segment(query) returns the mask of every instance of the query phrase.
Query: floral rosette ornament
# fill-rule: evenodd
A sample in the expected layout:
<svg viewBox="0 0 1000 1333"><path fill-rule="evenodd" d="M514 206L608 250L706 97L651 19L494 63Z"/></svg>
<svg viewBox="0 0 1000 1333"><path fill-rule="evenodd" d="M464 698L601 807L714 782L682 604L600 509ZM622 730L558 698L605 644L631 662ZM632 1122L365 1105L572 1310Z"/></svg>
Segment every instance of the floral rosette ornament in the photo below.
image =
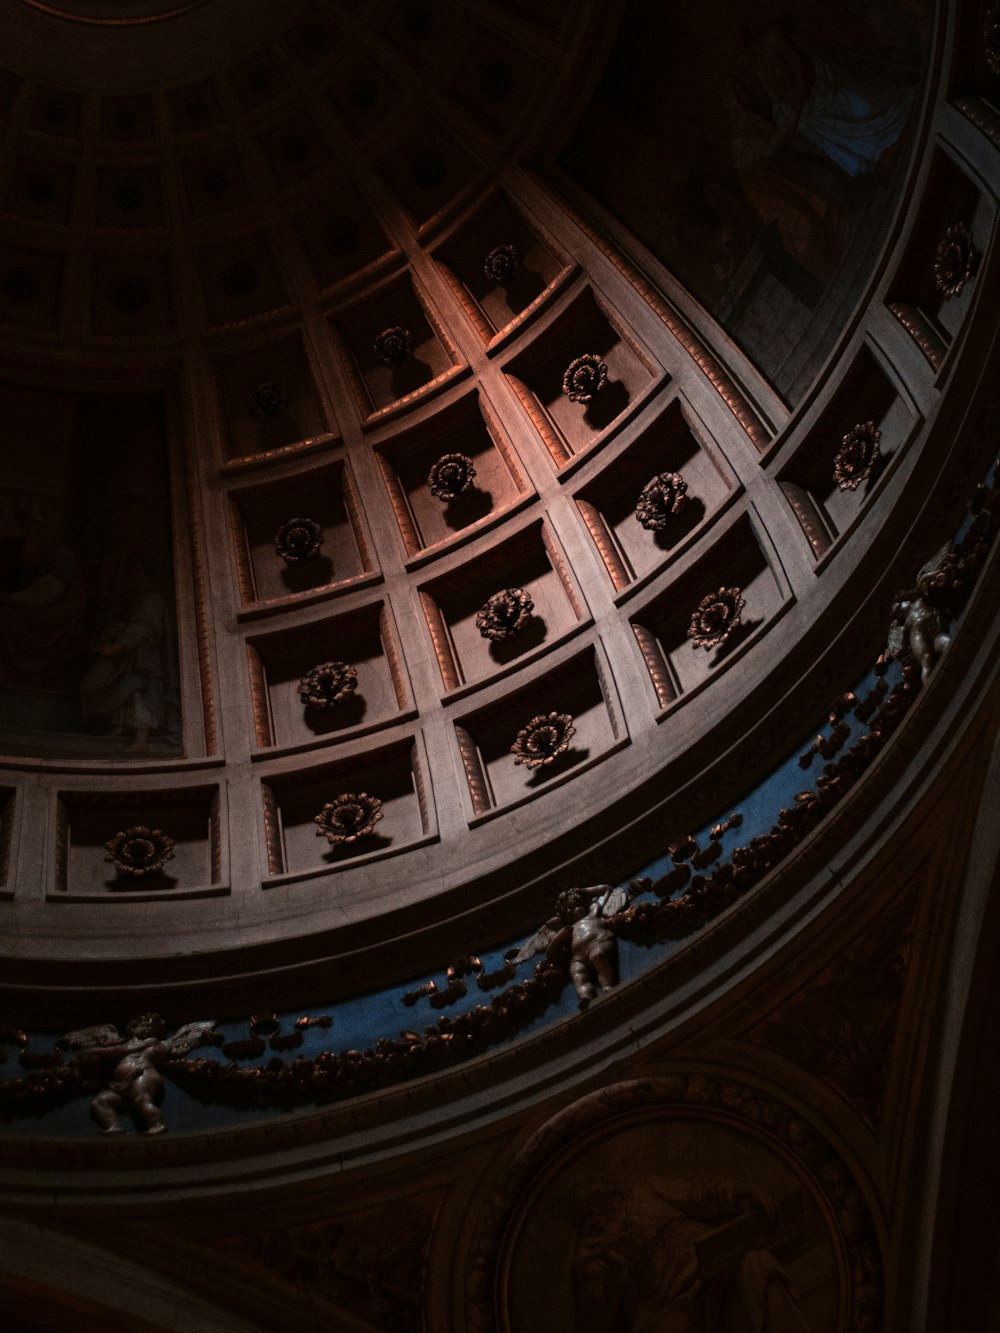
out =
<svg viewBox="0 0 1000 1333"><path fill-rule="evenodd" d="M674 472L664 472L652 478L641 491L635 510L635 517L646 530L660 531L667 527L671 517L679 514L690 501L686 493L688 488L680 473Z"/></svg>
<svg viewBox="0 0 1000 1333"><path fill-rule="evenodd" d="M317 836L324 836L332 846L351 843L373 832L375 824L383 817L382 803L380 799L364 792L340 794L331 802L325 804L320 814L316 815L313 822L317 825Z"/></svg>
<svg viewBox="0 0 1000 1333"><path fill-rule="evenodd" d="M289 395L282 386L274 382L260 382L252 387L249 393L249 403L253 414L262 419L269 419L289 405Z"/></svg>
<svg viewBox="0 0 1000 1333"><path fill-rule="evenodd" d="M307 709L327 710L349 698L357 686L357 672L354 666L342 661L329 661L312 668L301 680L298 687L299 698Z"/></svg>
<svg viewBox="0 0 1000 1333"><path fill-rule="evenodd" d="M117 833L105 844L108 854L104 861L113 864L119 875L137 877L161 871L167 860L174 858L174 840L159 829L151 829L144 826L135 826Z"/></svg>
<svg viewBox="0 0 1000 1333"><path fill-rule="evenodd" d="M492 249L485 258L484 265L485 276L500 287L516 278L522 270L522 257L519 250L513 244L500 244Z"/></svg>
<svg viewBox="0 0 1000 1333"><path fill-rule="evenodd" d="M428 485L433 496L444 501L451 501L470 488L476 475L476 471L471 459L466 455L459 453L451 453L441 456L431 467L428 477Z"/></svg>
<svg viewBox="0 0 1000 1333"><path fill-rule="evenodd" d="M476 614L476 627L482 637L495 641L505 640L521 630L528 621L534 608L533 601L527 592L520 588L506 588L492 595Z"/></svg>
<svg viewBox="0 0 1000 1333"><path fill-rule="evenodd" d="M965 223L957 223L947 228L937 247L934 264L935 287L947 299L960 295L965 285L973 275L976 256L971 233Z"/></svg>
<svg viewBox="0 0 1000 1333"><path fill-rule="evenodd" d="M383 330L374 339L373 353L378 363L390 369L401 366L409 357L413 344L413 338L409 330L401 326L394 326Z"/></svg>
<svg viewBox="0 0 1000 1333"><path fill-rule="evenodd" d="M563 376L562 391L571 401L589 404L597 393L603 388L607 380L607 365L597 354L583 354L572 361Z"/></svg>
<svg viewBox="0 0 1000 1333"><path fill-rule="evenodd" d="M881 432L871 420L857 425L845 435L834 459L833 479L842 491L855 491L871 475L878 457Z"/></svg>
<svg viewBox="0 0 1000 1333"><path fill-rule="evenodd" d="M289 564L295 564L312 556L321 548L324 538L319 524L308 518L291 518L283 524L276 535L274 541L276 553Z"/></svg>
<svg viewBox="0 0 1000 1333"><path fill-rule="evenodd" d="M709 650L722 644L733 632L741 622L741 614L746 605L739 587L723 587L703 598L692 616L687 635L692 639L694 647L702 647Z"/></svg>
<svg viewBox="0 0 1000 1333"><path fill-rule="evenodd" d="M511 749L516 765L522 764L531 769L536 769L553 762L558 756L566 751L575 732L572 715L553 711L533 718L519 731Z"/></svg>

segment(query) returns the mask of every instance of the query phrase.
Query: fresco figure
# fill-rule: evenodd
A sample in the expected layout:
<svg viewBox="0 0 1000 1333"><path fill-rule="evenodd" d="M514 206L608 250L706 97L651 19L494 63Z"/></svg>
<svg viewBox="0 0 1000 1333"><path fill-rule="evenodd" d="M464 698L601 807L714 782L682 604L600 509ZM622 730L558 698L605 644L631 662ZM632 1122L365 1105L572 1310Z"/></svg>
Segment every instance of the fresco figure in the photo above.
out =
<svg viewBox="0 0 1000 1333"><path fill-rule="evenodd" d="M787 1198L771 1203L750 1184L710 1181L698 1182L652 1177L635 1184L596 1183L581 1199L585 1213L573 1262L576 1333L810 1333L794 1291L782 1267L769 1247L782 1224L780 1217L801 1208L801 1191L796 1189Z"/></svg>
<svg viewBox="0 0 1000 1333"><path fill-rule="evenodd" d="M149 566L139 559L130 564L127 583L128 619L110 625L98 648L99 658L87 672L81 684L81 706L84 716L105 715L113 721L118 735L131 737L130 748L145 749L151 732L162 733L169 729L171 706L176 700L176 674L172 628L166 600L153 586Z"/></svg>
<svg viewBox="0 0 1000 1333"><path fill-rule="evenodd" d="M0 684L37 690L59 690L77 684L80 655L85 643L86 594L74 552L58 538L53 525L36 506L25 515L20 535L8 538L0 544Z"/></svg>

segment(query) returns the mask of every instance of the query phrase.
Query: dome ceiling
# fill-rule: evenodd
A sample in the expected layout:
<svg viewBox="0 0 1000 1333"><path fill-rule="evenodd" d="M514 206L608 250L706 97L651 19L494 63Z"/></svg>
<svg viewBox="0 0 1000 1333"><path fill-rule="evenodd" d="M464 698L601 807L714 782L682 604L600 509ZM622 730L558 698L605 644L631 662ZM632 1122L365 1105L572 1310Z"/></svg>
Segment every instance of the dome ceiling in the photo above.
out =
<svg viewBox="0 0 1000 1333"><path fill-rule="evenodd" d="M932 471L930 384L975 306L994 213L991 195L954 155L937 149L925 182L919 54L932 29L921 7L873 6L871 23L761 20L714 47L703 21L662 15L657 40L683 61L722 62L702 109L724 162L699 165L696 115L652 117L670 65L623 92L620 68L645 31L648 5L329 3L84 4L18 5L0 82L6 130L0 193L0 408L10 434L39 441L14 459L0 491L0 708L5 894L16 943L3 985L62 1022L68 976L96 1019L117 995L152 997L198 1019L207 987L235 1014L269 977L268 1009L383 992L370 1020L397 1024L401 990L429 1002L426 975L453 962L448 995L502 982L566 887L635 881L626 901L681 897L691 874L796 841L778 821L801 794L797 746L836 691L885 691L868 673L885 637L885 585L908 530L906 488ZM846 167L822 95L829 83L853 105L856 156ZM839 715L809 753L830 760L861 736ZM662 188L643 193L674 127L689 135ZM796 108L778 98L780 56L804 81ZM622 967L636 977L648 964L642 932ZM904 88L895 117L872 90ZM620 140L627 190L607 175ZM761 373L775 347L788 383Z"/></svg>

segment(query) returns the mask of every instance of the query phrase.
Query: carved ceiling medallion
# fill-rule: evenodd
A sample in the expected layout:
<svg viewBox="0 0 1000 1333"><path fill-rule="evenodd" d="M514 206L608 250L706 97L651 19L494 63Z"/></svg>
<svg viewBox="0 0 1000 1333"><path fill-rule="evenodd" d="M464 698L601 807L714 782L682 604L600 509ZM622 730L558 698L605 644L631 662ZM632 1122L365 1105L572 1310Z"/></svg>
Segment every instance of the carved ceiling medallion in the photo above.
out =
<svg viewBox="0 0 1000 1333"><path fill-rule="evenodd" d="M475 623L481 637L495 641L505 641L525 627L534 608L533 600L525 590L520 588L506 588L492 595L477 613Z"/></svg>
<svg viewBox="0 0 1000 1333"><path fill-rule="evenodd" d="M607 365L597 354L584 354L573 360L565 371L562 382L562 391L571 401L589 404L607 382Z"/></svg>
<svg viewBox="0 0 1000 1333"><path fill-rule="evenodd" d="M114 866L119 875L130 877L139 877L161 871L167 860L174 858L174 840L159 829L151 829L144 826L134 826L118 833L105 844L108 854L104 859Z"/></svg>
<svg viewBox="0 0 1000 1333"><path fill-rule="evenodd" d="M306 709L328 710L349 698L357 688L357 672L354 666L342 661L337 660L323 663L311 669L301 680L298 687L299 698Z"/></svg>
<svg viewBox="0 0 1000 1333"><path fill-rule="evenodd" d="M276 553L288 564L294 564L304 560L318 552L324 541L323 533L318 523L308 518L291 518L283 524L276 535L274 541Z"/></svg>
<svg viewBox="0 0 1000 1333"><path fill-rule="evenodd" d="M568 750L571 739L575 733L572 715L553 711L533 718L519 731L511 750L515 757L515 764L522 764L530 769L538 769L553 762L557 757Z"/></svg>
<svg viewBox="0 0 1000 1333"><path fill-rule="evenodd" d="M964 223L960 222L947 228L937 247L934 263L935 288L946 300L959 295L975 272L976 255L971 232Z"/></svg>
<svg viewBox="0 0 1000 1333"><path fill-rule="evenodd" d="M635 512L636 519L646 530L661 531L667 527L671 518L681 513L690 500L686 493L688 486L679 472L664 472L652 478L640 493Z"/></svg>
<svg viewBox="0 0 1000 1333"><path fill-rule="evenodd" d="M722 587L716 592L707 595L699 604L691 619L687 634L695 647L702 647L708 650L723 644L740 624L745 602L738 587Z"/></svg>
<svg viewBox="0 0 1000 1333"><path fill-rule="evenodd" d="M433 496L446 502L453 500L472 487L477 472L470 457L460 453L449 453L438 458L431 468L428 477L428 485Z"/></svg>
<svg viewBox="0 0 1000 1333"><path fill-rule="evenodd" d="M351 843L374 832L374 825L383 818L382 800L365 792L341 794L324 806L320 814L316 815L313 822L317 824L317 836L324 836L332 846Z"/></svg>
<svg viewBox="0 0 1000 1333"><path fill-rule="evenodd" d="M878 460L881 431L871 420L857 425L845 435L834 459L833 479L841 490L853 491L870 477Z"/></svg>
<svg viewBox="0 0 1000 1333"><path fill-rule="evenodd" d="M393 326L383 330L376 336L373 346L373 355L380 364L387 368L394 369L405 363L411 353L413 345L413 337L409 330L402 326Z"/></svg>

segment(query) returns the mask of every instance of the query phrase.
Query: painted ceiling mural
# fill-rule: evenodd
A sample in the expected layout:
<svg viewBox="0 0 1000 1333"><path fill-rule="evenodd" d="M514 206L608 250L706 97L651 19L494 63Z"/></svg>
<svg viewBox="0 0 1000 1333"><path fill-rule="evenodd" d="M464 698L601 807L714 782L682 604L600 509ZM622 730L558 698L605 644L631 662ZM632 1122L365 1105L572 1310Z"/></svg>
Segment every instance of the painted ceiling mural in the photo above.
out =
<svg viewBox="0 0 1000 1333"><path fill-rule="evenodd" d="M626 7L619 40L595 97L561 153L560 164L635 235L734 337L781 393L795 402L829 353L884 241L906 154L906 135L919 103L930 7L922 0L867 0L819 5L806 0L713 0L697 5L665 5L653 0L634 0Z"/></svg>

